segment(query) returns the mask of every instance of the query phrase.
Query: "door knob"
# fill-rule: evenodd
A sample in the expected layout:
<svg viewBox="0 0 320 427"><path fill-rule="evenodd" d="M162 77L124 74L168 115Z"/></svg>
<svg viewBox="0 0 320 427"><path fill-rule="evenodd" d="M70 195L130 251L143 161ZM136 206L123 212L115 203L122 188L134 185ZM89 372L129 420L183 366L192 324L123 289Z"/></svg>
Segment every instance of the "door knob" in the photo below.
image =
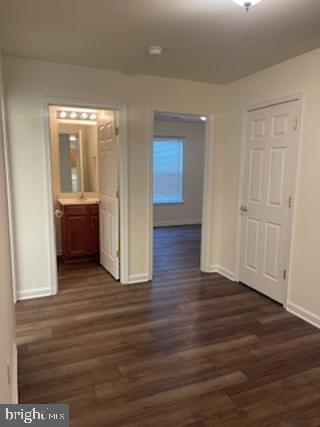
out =
<svg viewBox="0 0 320 427"><path fill-rule="evenodd" d="M248 212L248 208L244 205L243 204L240 208L240 211L243 213L247 213Z"/></svg>
<svg viewBox="0 0 320 427"><path fill-rule="evenodd" d="M63 217L64 214L61 210L57 209L56 208L55 213L56 218L60 218L59 219Z"/></svg>

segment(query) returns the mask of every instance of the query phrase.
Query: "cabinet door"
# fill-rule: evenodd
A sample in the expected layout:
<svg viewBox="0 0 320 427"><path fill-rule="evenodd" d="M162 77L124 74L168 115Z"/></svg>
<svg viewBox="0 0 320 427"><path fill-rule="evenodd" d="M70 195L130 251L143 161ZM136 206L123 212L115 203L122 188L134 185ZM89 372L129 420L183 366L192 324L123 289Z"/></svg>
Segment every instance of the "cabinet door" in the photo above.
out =
<svg viewBox="0 0 320 427"><path fill-rule="evenodd" d="M65 209L64 224L64 228L63 232L64 238L64 254L67 258L71 258L84 257L88 255L88 232L87 232L89 224L87 211L86 206L83 210L78 208L73 210L69 209Z"/></svg>
<svg viewBox="0 0 320 427"><path fill-rule="evenodd" d="M99 218L98 207L94 206L90 207L89 226L88 240L89 244L89 251L91 255L97 255L99 252Z"/></svg>

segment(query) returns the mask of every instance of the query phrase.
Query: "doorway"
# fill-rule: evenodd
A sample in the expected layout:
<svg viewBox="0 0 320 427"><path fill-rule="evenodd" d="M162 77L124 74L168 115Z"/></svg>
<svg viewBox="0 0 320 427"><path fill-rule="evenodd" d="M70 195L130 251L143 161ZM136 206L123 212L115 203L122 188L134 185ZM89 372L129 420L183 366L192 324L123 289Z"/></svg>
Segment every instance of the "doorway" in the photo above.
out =
<svg viewBox="0 0 320 427"><path fill-rule="evenodd" d="M240 213L240 234L239 277L240 281L282 304L286 302L294 201L294 193L296 178L299 136L300 102L299 98L250 110L247 114L247 123L244 152L242 190Z"/></svg>
<svg viewBox="0 0 320 427"><path fill-rule="evenodd" d="M152 208L152 275L153 280L179 270L207 271L203 257L204 231L208 224L203 204L210 202L204 198L205 174L206 169L205 156L209 143L209 116L196 114L171 113L155 112L153 117L152 160L152 194L151 198Z"/></svg>
<svg viewBox="0 0 320 427"><path fill-rule="evenodd" d="M127 273L126 268L126 253L124 249L124 261L120 260L120 246L126 249L127 235L120 231L126 228L125 190L120 198L121 190L126 188L125 115L124 111L93 105L48 102L48 113L49 123L48 134L50 142L48 151L51 168L52 219L54 227L54 258L53 265L72 265L72 270L84 263L90 262L99 265L115 279L125 283ZM120 204L124 208L121 216L120 212ZM59 290L57 283L54 294Z"/></svg>

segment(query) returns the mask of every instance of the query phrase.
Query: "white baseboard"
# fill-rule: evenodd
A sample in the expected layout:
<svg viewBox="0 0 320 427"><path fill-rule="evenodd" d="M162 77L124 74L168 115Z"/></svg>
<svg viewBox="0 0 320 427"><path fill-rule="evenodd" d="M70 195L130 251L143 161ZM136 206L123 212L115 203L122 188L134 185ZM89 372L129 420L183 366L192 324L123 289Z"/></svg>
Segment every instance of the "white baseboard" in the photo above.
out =
<svg viewBox="0 0 320 427"><path fill-rule="evenodd" d="M189 225L200 225L202 221L201 219L192 219L190 220L182 220L164 221L154 221L154 227L165 227L170 226Z"/></svg>
<svg viewBox="0 0 320 427"><path fill-rule="evenodd" d="M288 302L285 307L287 311L288 311L293 314L309 323L318 328L320 328L320 316L317 315L293 303L289 302Z"/></svg>
<svg viewBox="0 0 320 427"><path fill-rule="evenodd" d="M129 284L131 284L144 283L149 281L149 277L147 273L144 274L130 275L129 274L128 283Z"/></svg>
<svg viewBox="0 0 320 427"><path fill-rule="evenodd" d="M226 278L234 282L236 281L235 278L235 274L231 271L222 267L217 265L212 265L207 272L210 273L217 273Z"/></svg>
<svg viewBox="0 0 320 427"><path fill-rule="evenodd" d="M17 300L24 300L38 298L54 295L52 293L52 289L50 288L36 288L38 289L25 290L21 290L23 291L18 290L17 295Z"/></svg>

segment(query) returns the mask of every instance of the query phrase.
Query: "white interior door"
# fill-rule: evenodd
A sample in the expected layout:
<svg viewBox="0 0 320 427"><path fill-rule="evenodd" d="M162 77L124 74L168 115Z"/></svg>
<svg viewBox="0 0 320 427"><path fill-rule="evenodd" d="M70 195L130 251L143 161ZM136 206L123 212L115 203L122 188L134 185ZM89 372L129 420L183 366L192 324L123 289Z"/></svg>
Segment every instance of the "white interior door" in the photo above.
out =
<svg viewBox="0 0 320 427"><path fill-rule="evenodd" d="M242 217L241 224L241 242L240 281L250 286L280 303L284 303L286 295L286 283L289 246L291 231L291 213L293 188L296 171L298 139L298 119L299 105L298 100L248 112L245 167L243 194L243 203L240 209Z"/></svg>
<svg viewBox="0 0 320 427"><path fill-rule="evenodd" d="M103 111L98 114L98 137L99 159L99 179L100 195L99 216L100 238L100 263L115 279L119 279L119 224L118 171L118 156L119 158L118 139L116 128L115 112L110 111Z"/></svg>

